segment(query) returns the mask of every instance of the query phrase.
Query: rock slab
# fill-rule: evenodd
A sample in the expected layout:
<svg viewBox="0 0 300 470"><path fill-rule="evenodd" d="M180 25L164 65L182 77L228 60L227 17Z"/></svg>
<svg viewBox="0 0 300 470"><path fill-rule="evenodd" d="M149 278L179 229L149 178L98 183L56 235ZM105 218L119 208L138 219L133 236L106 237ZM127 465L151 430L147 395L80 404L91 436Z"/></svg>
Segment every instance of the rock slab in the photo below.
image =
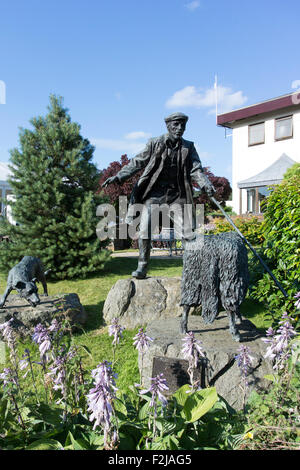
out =
<svg viewBox="0 0 300 470"><path fill-rule="evenodd" d="M206 361L199 368L199 376L202 388L209 386L215 386L218 393L235 409L241 409L243 405L243 393L241 387L241 374L235 358L242 343L250 348L250 353L253 358L252 366L248 376L248 382L247 397L252 390L266 390L270 383L263 377L272 373L272 365L264 359L266 345L262 341L260 333L250 321L244 319L239 328L241 335L241 343L237 343L233 340L229 331L227 314L222 311L213 324L208 325L203 323L200 316L190 316L188 325L189 331L193 331L197 340L199 340L206 355ZM154 340L144 355L139 354L139 366L143 379L143 386L149 388L152 376L159 372L159 364L163 365L161 371L167 375L172 373L164 368L170 367L173 359L174 369L181 367L181 379L185 377L188 384L187 363L185 368L183 364L185 359L181 351L183 346L183 336L179 332L180 318L165 318L150 323L146 329L146 333ZM171 382L170 393L174 392L184 383L176 383L172 377ZM166 358L170 359L169 366Z"/></svg>
<svg viewBox="0 0 300 470"><path fill-rule="evenodd" d="M160 277L150 277L142 280L138 280L133 278L118 280L111 289L108 294L103 309L103 318L108 325L114 317L119 317L123 326L130 329L139 326L144 326L153 321L174 317L178 317L182 315L182 307L180 306L181 294L181 277L168 278ZM196 310L191 309L191 313L195 313L200 309Z"/></svg>
<svg viewBox="0 0 300 470"><path fill-rule="evenodd" d="M4 307L0 309L0 325L13 317L14 319L14 325L18 333L22 336L31 335L35 327L39 322L47 326L51 324L52 320L56 318L60 320L65 319L69 321L72 326L78 324L83 325L86 321L87 315L76 293L71 293L52 296L39 295L41 302L36 307L32 307L25 299L21 298L17 295L10 295L7 300Z"/></svg>

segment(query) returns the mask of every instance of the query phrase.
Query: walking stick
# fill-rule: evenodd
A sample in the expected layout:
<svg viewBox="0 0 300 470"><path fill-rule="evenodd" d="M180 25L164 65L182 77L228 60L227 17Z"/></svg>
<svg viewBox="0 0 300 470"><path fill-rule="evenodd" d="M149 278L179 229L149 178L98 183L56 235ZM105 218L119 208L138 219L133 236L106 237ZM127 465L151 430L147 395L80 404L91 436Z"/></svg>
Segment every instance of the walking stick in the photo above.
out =
<svg viewBox="0 0 300 470"><path fill-rule="evenodd" d="M260 262L265 269L272 278L277 286L283 294L285 297L289 297L287 293L280 283L263 260L253 247L244 236L236 226L234 223L218 202L212 195L210 199L218 208L222 213L230 224L235 230L242 239L247 245Z"/></svg>

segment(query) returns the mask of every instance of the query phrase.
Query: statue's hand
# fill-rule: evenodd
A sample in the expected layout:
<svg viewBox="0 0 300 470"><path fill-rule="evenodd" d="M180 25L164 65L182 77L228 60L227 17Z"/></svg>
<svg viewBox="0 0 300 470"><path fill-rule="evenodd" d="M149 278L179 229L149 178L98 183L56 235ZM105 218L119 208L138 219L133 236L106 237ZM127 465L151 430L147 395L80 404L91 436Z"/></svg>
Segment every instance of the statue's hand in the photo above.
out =
<svg viewBox="0 0 300 470"><path fill-rule="evenodd" d="M104 188L110 184L115 183L119 183L119 180L117 176L114 176L107 178L102 185L102 188Z"/></svg>
<svg viewBox="0 0 300 470"><path fill-rule="evenodd" d="M214 194L216 191L214 187L211 183L209 183L205 185L204 189L207 195L210 197L214 196Z"/></svg>

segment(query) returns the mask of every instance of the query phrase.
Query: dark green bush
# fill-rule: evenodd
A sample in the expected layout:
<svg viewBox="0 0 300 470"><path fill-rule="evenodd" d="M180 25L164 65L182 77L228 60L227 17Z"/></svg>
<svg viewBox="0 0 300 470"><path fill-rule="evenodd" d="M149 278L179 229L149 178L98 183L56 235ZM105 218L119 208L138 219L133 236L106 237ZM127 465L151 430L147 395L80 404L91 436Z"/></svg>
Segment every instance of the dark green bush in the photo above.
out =
<svg viewBox="0 0 300 470"><path fill-rule="evenodd" d="M255 216L251 216L249 217L234 217L233 219L234 223L241 232L250 243L254 245L259 245L264 241L264 237L262 227L262 220ZM232 226L231 226L227 220L222 218L216 219L214 221L216 228L213 233L229 232L233 230Z"/></svg>
<svg viewBox="0 0 300 470"><path fill-rule="evenodd" d="M300 163L296 163L290 167L286 172L284 175L284 179L287 179L296 176L300 177Z"/></svg>
<svg viewBox="0 0 300 470"><path fill-rule="evenodd" d="M293 305L294 301L293 297L300 289L300 176L294 176L283 181L281 184L274 187L264 206L265 214L264 221L262 227L265 240L263 245L264 253L268 260L268 264L277 278L290 296L287 300L276 286L268 274L264 274L255 287L252 295L258 300L264 302L269 306L271 310L287 310Z"/></svg>

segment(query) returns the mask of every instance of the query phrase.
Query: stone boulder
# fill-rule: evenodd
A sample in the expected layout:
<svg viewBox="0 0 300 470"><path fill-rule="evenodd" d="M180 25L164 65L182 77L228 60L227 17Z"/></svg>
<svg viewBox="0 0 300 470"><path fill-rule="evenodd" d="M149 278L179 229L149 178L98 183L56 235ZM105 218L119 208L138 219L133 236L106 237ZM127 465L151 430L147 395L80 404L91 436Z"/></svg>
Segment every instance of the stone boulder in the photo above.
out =
<svg viewBox="0 0 300 470"><path fill-rule="evenodd" d="M241 409L243 405L243 393L241 389L241 374L235 358L241 344L248 346L254 361L248 377L249 385L247 395L254 389L258 391L267 389L270 383L263 376L272 373L272 365L264 359L265 350L266 346L261 339L261 334L250 321L244 319L239 327L241 335L241 343L234 342L229 331L228 320L226 312L221 312L213 324L205 325L200 316L190 316L188 325L189 331L193 331L197 340L199 340L206 355L206 360L199 368L197 377L202 388L209 386L215 386L218 393L235 409ZM148 388L151 382L149 378L163 372L172 393L185 383L189 383L189 377L187 373L188 363L182 354L183 340L184 336L179 333L180 318L165 318L150 322L145 332L154 340L149 348L145 353L143 359L139 354L139 367L142 373L144 387Z"/></svg>
<svg viewBox="0 0 300 470"><path fill-rule="evenodd" d="M10 295L7 300L4 307L0 309L0 325L13 317L16 330L21 336L31 335L35 327L39 322L47 326L50 325L53 319L57 318L58 320L67 319L71 325L83 325L86 321L87 315L76 293L51 296L40 295L41 302L36 307L32 307L26 300L21 298L17 295Z"/></svg>
<svg viewBox="0 0 300 470"><path fill-rule="evenodd" d="M108 325L114 317L120 317L121 324L127 328L134 328L138 326L144 326L153 321L173 317L179 317L182 313L182 307L180 307L181 291L181 277L170 278L156 277L150 277L142 280L138 280L134 278L118 280L108 293L103 309L103 318ZM192 308L190 313L196 313Z"/></svg>

